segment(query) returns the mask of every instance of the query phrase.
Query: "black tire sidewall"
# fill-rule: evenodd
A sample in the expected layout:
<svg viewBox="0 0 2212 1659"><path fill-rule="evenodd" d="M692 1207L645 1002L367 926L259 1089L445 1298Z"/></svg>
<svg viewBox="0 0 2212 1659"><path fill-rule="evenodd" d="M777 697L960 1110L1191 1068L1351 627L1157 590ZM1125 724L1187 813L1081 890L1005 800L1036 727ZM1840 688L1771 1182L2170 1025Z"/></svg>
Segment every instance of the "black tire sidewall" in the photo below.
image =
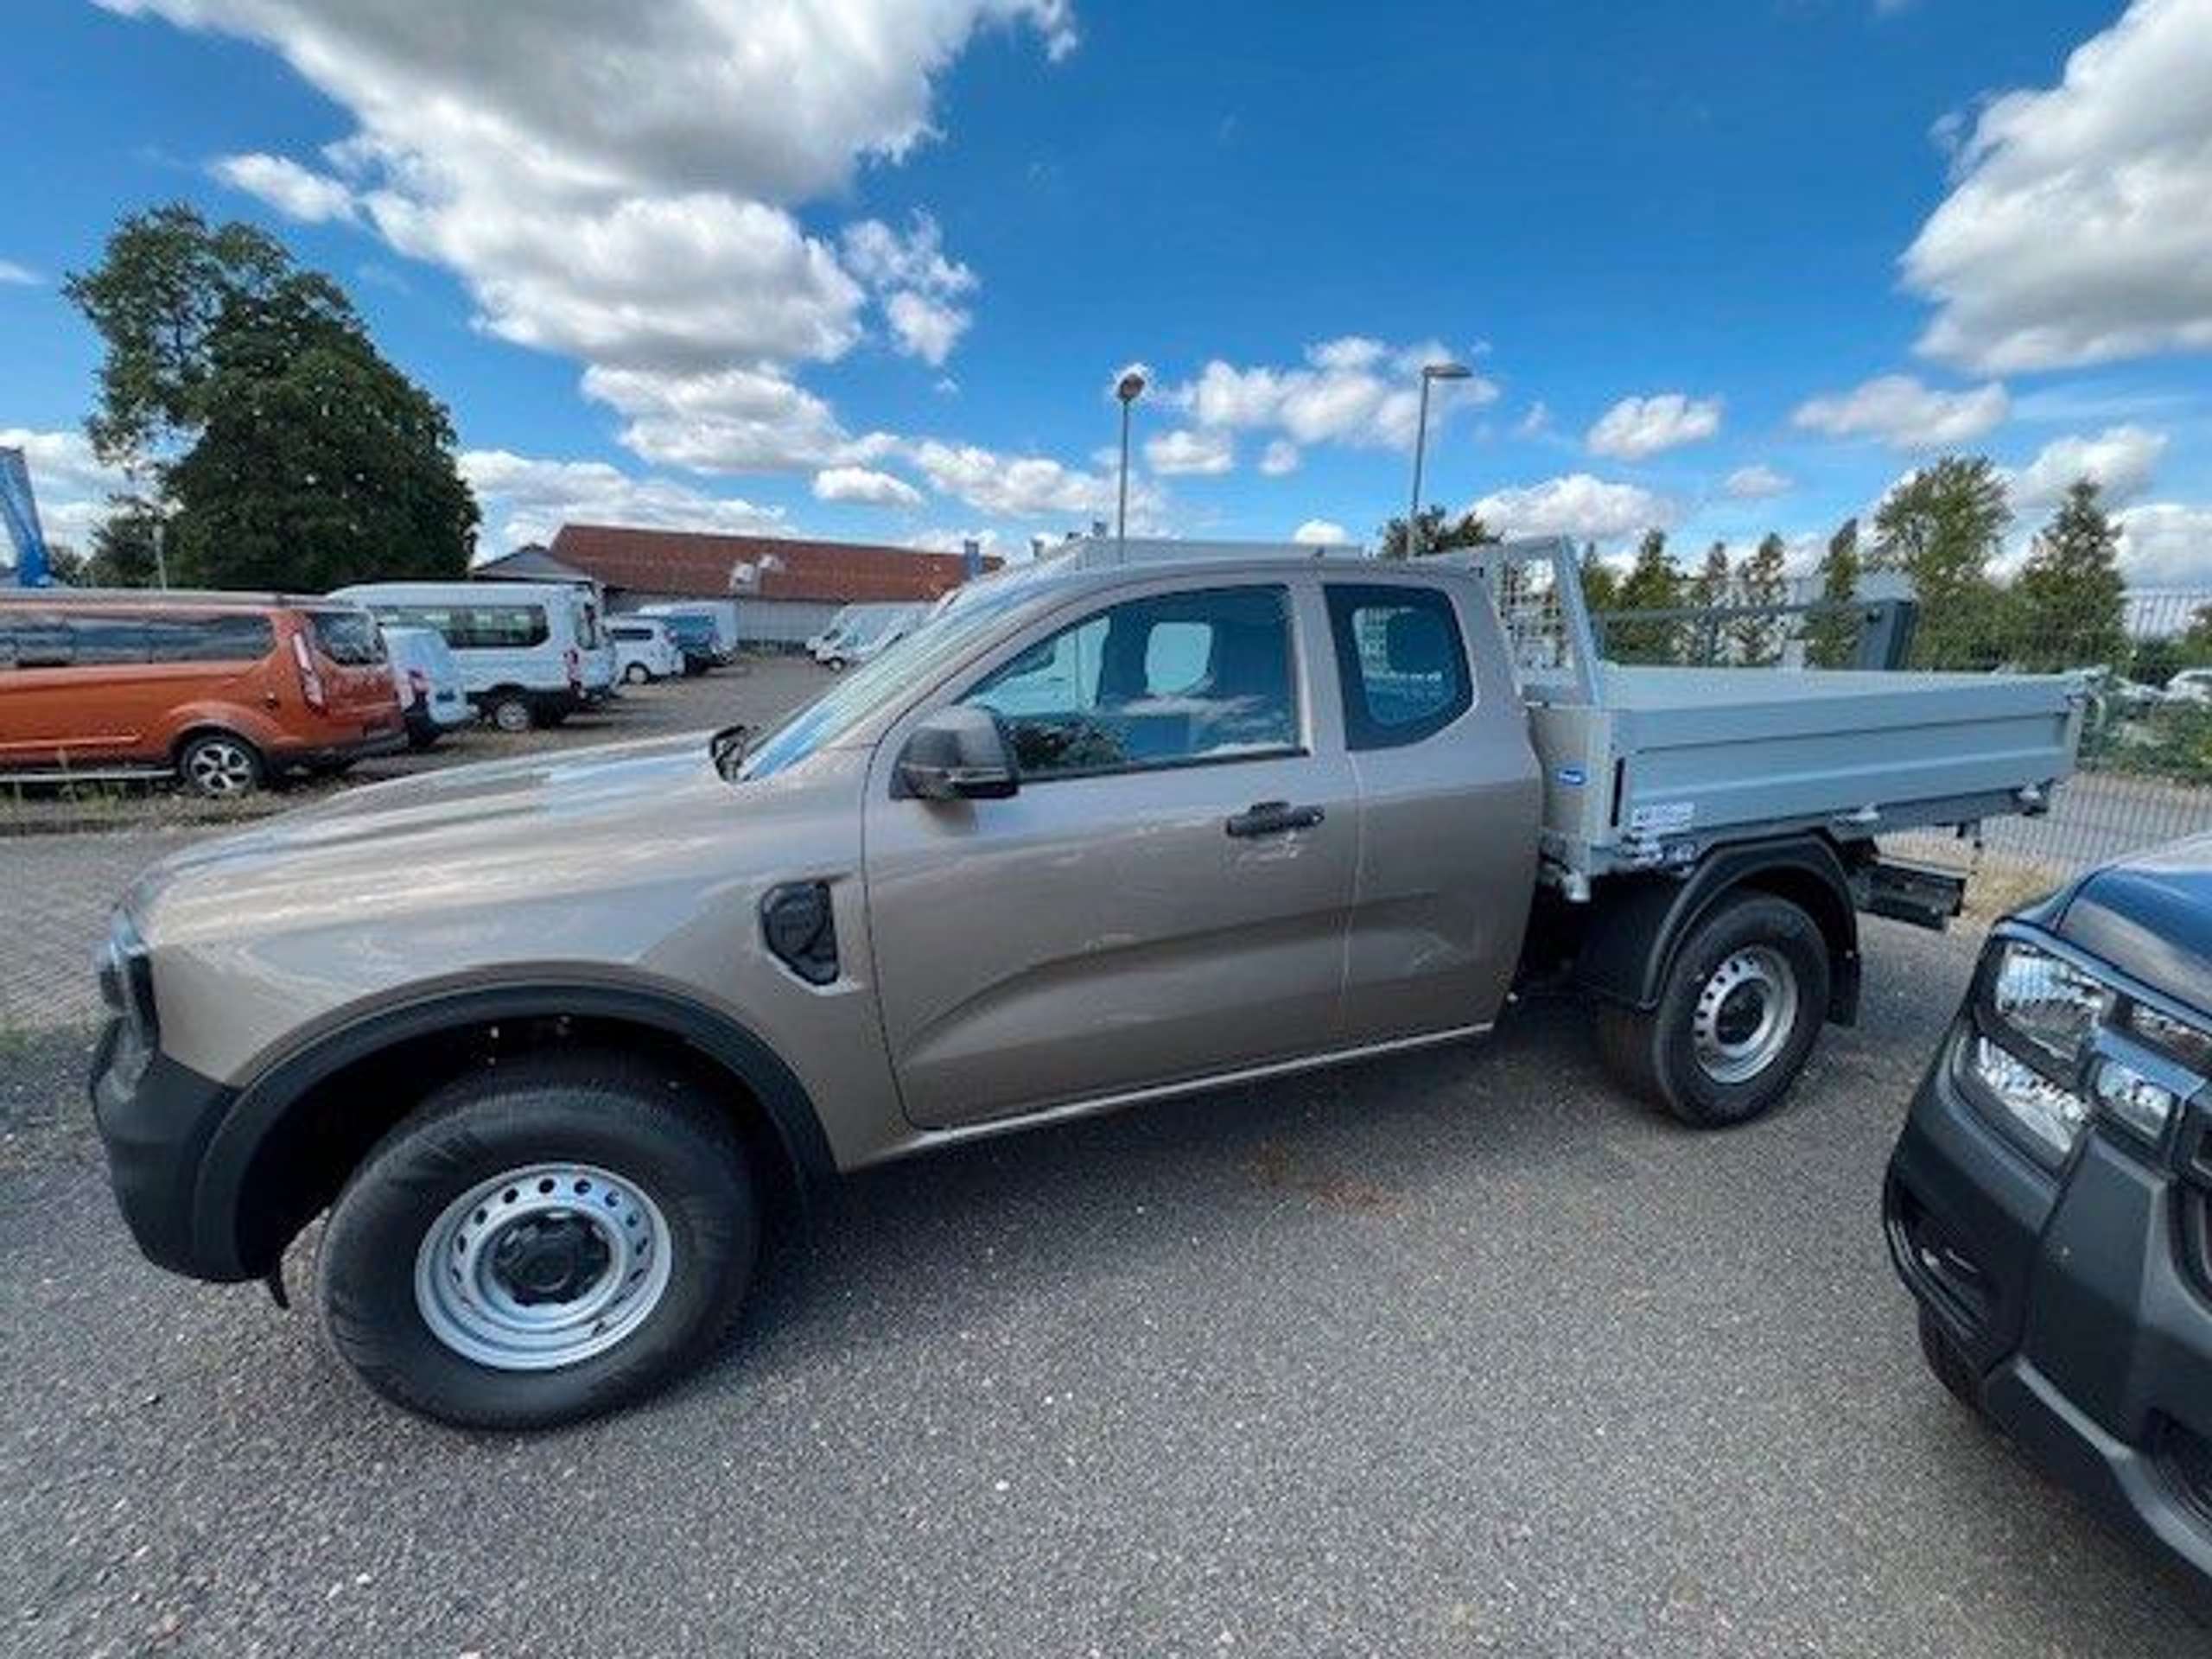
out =
<svg viewBox="0 0 2212 1659"><path fill-rule="evenodd" d="M488 1077L485 1090L404 1123L364 1163L334 1208L317 1267L326 1328L340 1355L380 1392L410 1408L462 1427L536 1428L597 1414L643 1394L684 1365L721 1332L750 1278L757 1244L757 1208L735 1137L706 1133L695 1117L637 1094L555 1083L501 1088ZM649 1193L669 1226L672 1269L663 1299L641 1325L613 1349L573 1365L546 1371L500 1371L451 1351L430 1332L417 1306L413 1276L423 1237L448 1204L477 1182L533 1162L595 1163Z"/></svg>
<svg viewBox="0 0 2212 1659"><path fill-rule="evenodd" d="M1826 1019L1831 984L1827 947L1818 925L1806 912L1787 899L1764 894L1745 894L1726 899L1693 929L1675 960L1655 1022L1656 1061L1667 1101L1678 1116L1700 1126L1720 1127L1745 1122L1770 1109L1787 1090L1815 1044ZM1783 955L1797 979L1798 1008L1790 1040L1768 1066L1742 1084L1723 1084L1708 1076L1696 1058L1693 1021L1698 994L1712 974L1734 952L1751 944L1766 944Z"/></svg>

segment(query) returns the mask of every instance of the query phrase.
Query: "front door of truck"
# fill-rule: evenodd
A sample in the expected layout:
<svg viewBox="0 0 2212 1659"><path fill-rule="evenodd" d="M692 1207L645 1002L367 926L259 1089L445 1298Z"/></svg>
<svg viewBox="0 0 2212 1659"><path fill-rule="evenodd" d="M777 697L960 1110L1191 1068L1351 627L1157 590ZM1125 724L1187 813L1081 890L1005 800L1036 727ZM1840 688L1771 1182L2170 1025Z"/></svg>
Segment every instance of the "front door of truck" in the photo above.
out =
<svg viewBox="0 0 2212 1659"><path fill-rule="evenodd" d="M1300 640L1326 641L1317 589L1285 582L1205 582L1186 579L1118 592L1029 631L952 699L992 709L1005 725L1020 769L1020 791L1007 799L938 802L893 798L890 784L903 731L895 728L872 768L865 838L868 913L885 1031L910 1119L944 1127L1156 1087L1331 1047L1335 1040L1357 842L1357 800L1331 709L1314 693L1316 664Z"/></svg>

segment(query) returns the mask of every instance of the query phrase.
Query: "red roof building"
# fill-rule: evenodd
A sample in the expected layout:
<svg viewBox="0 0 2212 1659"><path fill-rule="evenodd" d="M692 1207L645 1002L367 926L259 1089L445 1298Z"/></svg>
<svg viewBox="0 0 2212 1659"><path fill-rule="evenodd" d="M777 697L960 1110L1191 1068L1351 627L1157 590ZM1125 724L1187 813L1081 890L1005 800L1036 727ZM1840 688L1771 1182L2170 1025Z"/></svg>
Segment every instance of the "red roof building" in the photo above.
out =
<svg viewBox="0 0 2212 1659"><path fill-rule="evenodd" d="M965 555L924 552L895 546L569 524L557 531L548 550L552 559L601 583L618 608L651 601L688 598L734 599L836 607L858 602L931 601L961 582L969 571ZM999 560L985 558L979 568L996 569Z"/></svg>

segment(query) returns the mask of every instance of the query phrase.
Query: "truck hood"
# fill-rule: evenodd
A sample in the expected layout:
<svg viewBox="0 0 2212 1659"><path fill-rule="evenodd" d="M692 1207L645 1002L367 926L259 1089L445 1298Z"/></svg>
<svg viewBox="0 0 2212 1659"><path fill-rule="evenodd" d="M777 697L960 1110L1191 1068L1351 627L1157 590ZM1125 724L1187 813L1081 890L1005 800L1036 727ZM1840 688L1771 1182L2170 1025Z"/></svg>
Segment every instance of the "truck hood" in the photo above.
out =
<svg viewBox="0 0 2212 1659"><path fill-rule="evenodd" d="M2056 923L2056 934L2152 988L2199 1009L2212 1011L2212 836L2208 834L2118 861L2089 874L2071 891Z"/></svg>
<svg viewBox="0 0 2212 1659"><path fill-rule="evenodd" d="M131 887L130 907L140 915L178 884L236 883L243 889L266 892L272 884L341 875L353 881L380 879L399 890L434 867L486 861L518 854L555 855L565 843L594 838L608 818L661 824L691 804L705 801L727 812L738 791L715 772L704 732L461 766L345 791L332 799L183 849L148 869Z"/></svg>

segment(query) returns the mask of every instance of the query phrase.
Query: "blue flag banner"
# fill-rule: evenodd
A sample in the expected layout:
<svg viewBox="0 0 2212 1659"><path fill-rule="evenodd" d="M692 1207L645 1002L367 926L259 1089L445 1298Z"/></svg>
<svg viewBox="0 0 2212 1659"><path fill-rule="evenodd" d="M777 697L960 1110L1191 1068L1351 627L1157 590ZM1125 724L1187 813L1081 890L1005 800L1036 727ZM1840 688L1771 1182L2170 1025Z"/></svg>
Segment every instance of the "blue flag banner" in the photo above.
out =
<svg viewBox="0 0 2212 1659"><path fill-rule="evenodd" d="M0 448L0 515L16 550L15 575L16 584L24 587L44 587L51 584L48 551L41 530L24 453L21 448Z"/></svg>

